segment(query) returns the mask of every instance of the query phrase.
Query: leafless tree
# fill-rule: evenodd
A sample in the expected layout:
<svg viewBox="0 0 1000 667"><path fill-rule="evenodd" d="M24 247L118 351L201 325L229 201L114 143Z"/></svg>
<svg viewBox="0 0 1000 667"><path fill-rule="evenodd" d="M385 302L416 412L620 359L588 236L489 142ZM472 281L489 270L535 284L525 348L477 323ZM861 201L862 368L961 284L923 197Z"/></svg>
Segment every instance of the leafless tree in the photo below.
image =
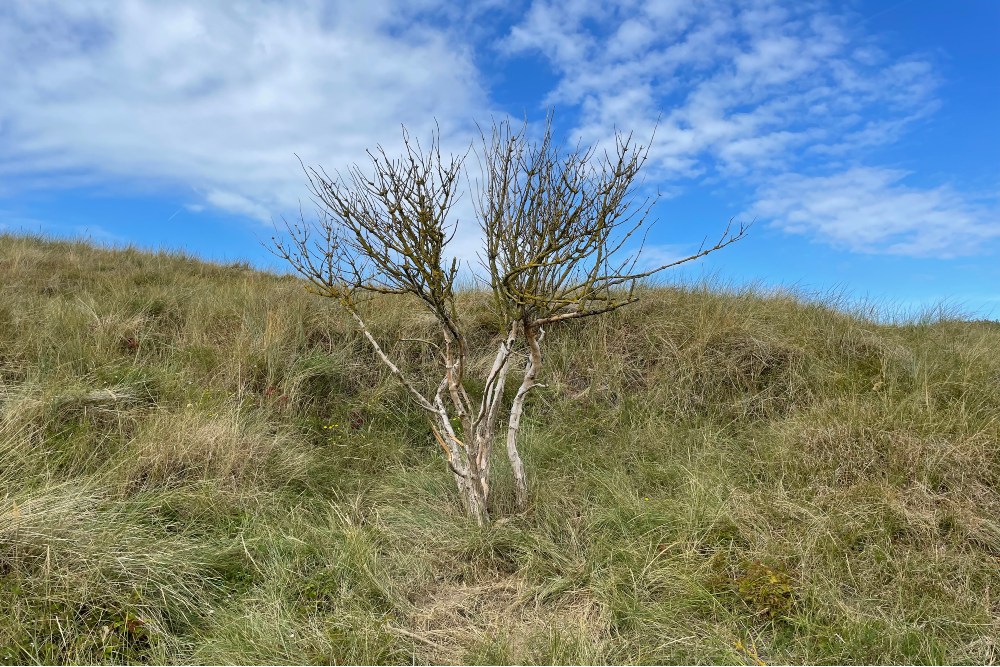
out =
<svg viewBox="0 0 1000 667"><path fill-rule="evenodd" d="M445 252L457 229L450 214L459 192L464 156L443 158L437 133L426 151L404 131L404 155L391 159L381 147L369 152L371 171L353 165L346 176L304 166L309 188L321 212L317 221L286 223L287 236L273 238L273 251L309 281L311 291L337 301L352 317L378 357L431 419L433 435L441 446L467 511L480 523L488 522L492 451L504 419L506 450L513 472L517 505L522 511L528 505L528 483L518 444L526 396L539 385L545 329L562 321L604 314L635 302L638 282L670 267L700 258L744 237L747 226L727 227L717 242L670 264L641 270L636 267L653 200L638 198L639 174L648 156L648 148L634 142L631 135L617 134L614 150L599 153L593 148L561 151L553 141L551 119L539 141L528 140L525 126L516 132L506 121L494 125L490 137L481 136L475 206L485 245L477 276L491 287L495 311L502 317L495 358L480 391L473 391L467 378L470 349L455 291L460 265ZM435 318L438 340L425 342L435 350L440 374L433 392L421 390L428 378L414 378L379 342L360 309L360 299L371 294L412 295ZM509 406L504 405L506 381L513 371L521 382Z"/></svg>

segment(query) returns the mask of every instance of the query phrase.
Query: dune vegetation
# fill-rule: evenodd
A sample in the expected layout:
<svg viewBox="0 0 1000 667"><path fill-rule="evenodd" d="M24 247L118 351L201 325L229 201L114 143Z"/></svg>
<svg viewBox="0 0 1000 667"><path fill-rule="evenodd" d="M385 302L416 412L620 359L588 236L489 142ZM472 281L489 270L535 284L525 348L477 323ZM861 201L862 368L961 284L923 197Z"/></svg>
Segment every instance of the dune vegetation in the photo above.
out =
<svg viewBox="0 0 1000 667"><path fill-rule="evenodd" d="M639 303L600 318L565 323L549 333L544 383L527 403L522 454L530 474L531 507L519 513L501 452L487 527L466 516L427 421L341 312L304 290L300 279L168 254L4 234L0 249L0 663L996 663L1000 650L1000 324L931 316L887 325L816 298L707 285L648 286ZM410 364L426 363L415 340L434 323L402 301L372 302L366 317L387 347ZM476 349L491 351L499 332L482 293L461 294Z"/></svg>

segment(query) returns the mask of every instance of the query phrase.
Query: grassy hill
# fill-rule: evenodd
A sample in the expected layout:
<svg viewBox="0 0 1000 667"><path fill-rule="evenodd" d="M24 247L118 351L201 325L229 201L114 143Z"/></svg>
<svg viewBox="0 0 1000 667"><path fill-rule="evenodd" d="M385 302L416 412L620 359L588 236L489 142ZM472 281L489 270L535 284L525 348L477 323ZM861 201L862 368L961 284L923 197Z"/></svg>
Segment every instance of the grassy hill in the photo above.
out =
<svg viewBox="0 0 1000 667"><path fill-rule="evenodd" d="M390 663L394 662L551 663L994 663L1000 653L1000 325L940 320L888 328L800 298L706 289L650 289L632 309L552 330L547 340L546 388L531 398L523 450L534 495L529 513L514 515L507 473L500 471L489 528L478 528L461 514L454 487L426 422L332 304L306 294L297 280L178 256L0 235L0 662ZM414 356L405 343L429 324L406 304L387 302L372 309L384 338L401 356ZM480 294L466 294L483 363L492 355L491 322Z"/></svg>

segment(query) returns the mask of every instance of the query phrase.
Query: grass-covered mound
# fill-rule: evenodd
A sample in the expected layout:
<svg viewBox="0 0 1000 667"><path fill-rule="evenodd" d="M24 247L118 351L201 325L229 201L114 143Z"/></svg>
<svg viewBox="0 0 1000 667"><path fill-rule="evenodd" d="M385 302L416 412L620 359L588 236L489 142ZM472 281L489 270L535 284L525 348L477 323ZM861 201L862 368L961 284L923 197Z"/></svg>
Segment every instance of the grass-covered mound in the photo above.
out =
<svg viewBox="0 0 1000 667"><path fill-rule="evenodd" d="M886 327L794 297L705 289L654 289L629 310L553 329L546 341L545 388L530 399L524 449L534 500L527 515L514 515L503 471L490 509L496 523L481 529L465 518L429 426L333 305L305 293L298 280L173 256L0 235L0 663L353 663L446 662L693 663L990 663L1000 657L1000 326L947 320ZM417 337L429 323L404 302L375 303L376 328L397 353L419 364L420 348L392 342ZM494 333L482 295L467 294L482 363L489 364Z"/></svg>

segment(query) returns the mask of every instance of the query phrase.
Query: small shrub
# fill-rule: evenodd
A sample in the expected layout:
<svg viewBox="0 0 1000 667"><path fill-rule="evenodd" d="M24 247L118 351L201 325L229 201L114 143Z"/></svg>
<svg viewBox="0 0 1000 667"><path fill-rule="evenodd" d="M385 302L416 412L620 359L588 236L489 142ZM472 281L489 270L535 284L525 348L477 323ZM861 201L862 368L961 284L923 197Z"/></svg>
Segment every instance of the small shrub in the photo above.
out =
<svg viewBox="0 0 1000 667"><path fill-rule="evenodd" d="M713 578L711 586L715 593L726 599L734 610L744 609L754 617L761 620L773 622L784 620L794 611L798 604L797 584L791 574L779 565L769 565L759 560L744 561L734 568L729 566L725 555L719 553L713 560Z"/></svg>

